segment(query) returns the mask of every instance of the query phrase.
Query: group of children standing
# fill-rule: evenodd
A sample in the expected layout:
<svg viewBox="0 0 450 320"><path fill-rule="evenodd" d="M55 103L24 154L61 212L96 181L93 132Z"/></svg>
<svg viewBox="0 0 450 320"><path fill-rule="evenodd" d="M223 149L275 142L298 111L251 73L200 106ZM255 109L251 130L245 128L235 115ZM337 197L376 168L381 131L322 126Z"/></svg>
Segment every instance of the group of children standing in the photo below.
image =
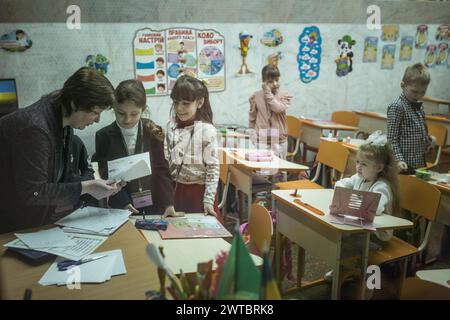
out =
<svg viewBox="0 0 450 320"><path fill-rule="evenodd" d="M216 192L219 178L219 163L217 133L213 123L213 116L206 84L192 76L184 75L177 80L171 92L172 106L166 131L150 120L141 117L147 107L144 87L141 82L134 80L123 80L115 90L116 102L114 106L116 121L96 133L96 156L102 177L106 178L106 161L144 152L150 152L152 175L130 183L118 193L109 199L109 205L116 208L127 208L137 213L141 209L154 213L162 213L166 216L173 216L180 212L202 212L213 215L218 215ZM393 214L399 207L397 173L412 173L416 169L425 166L425 155L434 138L428 135L422 103L418 101L423 97L430 81L430 76L426 67L419 63L407 68L401 83L402 93L387 109L388 123L388 136L375 133L361 146L357 156L356 175L337 182L337 186L382 193L378 213ZM280 89L280 72L275 65L267 65L262 70L262 90L256 92L250 97L249 124L252 142L259 148L271 148L278 157L285 159L287 152L287 134L286 115L293 96ZM390 240L391 232L376 233L380 240ZM145 208L137 208L135 200L144 198Z"/></svg>

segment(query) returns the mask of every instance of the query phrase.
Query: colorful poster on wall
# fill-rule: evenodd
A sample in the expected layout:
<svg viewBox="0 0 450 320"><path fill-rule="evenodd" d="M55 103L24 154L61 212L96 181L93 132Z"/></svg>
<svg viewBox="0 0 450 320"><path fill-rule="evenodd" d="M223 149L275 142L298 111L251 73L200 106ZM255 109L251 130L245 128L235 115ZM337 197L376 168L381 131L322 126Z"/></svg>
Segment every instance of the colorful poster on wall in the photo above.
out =
<svg viewBox="0 0 450 320"><path fill-rule="evenodd" d="M335 61L336 63L336 74L340 77L345 76L353 70L353 47L357 42L349 35L344 36L338 40L338 47L339 55Z"/></svg>
<svg viewBox="0 0 450 320"><path fill-rule="evenodd" d="M436 55L437 51L437 46L435 45L428 45L425 53L424 64L429 68L433 68L435 64Z"/></svg>
<svg viewBox="0 0 450 320"><path fill-rule="evenodd" d="M282 53L279 51L268 55L267 58L267 64L271 64L277 66L278 68L279 62L282 58Z"/></svg>
<svg viewBox="0 0 450 320"><path fill-rule="evenodd" d="M297 56L297 59L300 76L300 80L304 83L309 83L314 80L318 78L320 72L321 52L321 48L322 40L319 28L315 26L311 26L309 27L305 27L302 32L298 39L300 43L299 52Z"/></svg>
<svg viewBox="0 0 450 320"><path fill-rule="evenodd" d="M248 67L246 61L248 54L248 53L250 46L250 42L253 37L249 32L245 31L239 33L239 37L240 47L239 46L241 57L241 64L239 69L237 73L238 75L247 74L251 74L252 72Z"/></svg>
<svg viewBox="0 0 450 320"><path fill-rule="evenodd" d="M418 25L417 28L415 40L415 47L419 49L426 48L428 40L428 26L426 25Z"/></svg>
<svg viewBox="0 0 450 320"><path fill-rule="evenodd" d="M388 45L384 45L382 51L381 69L393 69L394 67L394 61L396 45L394 44L390 44Z"/></svg>
<svg viewBox="0 0 450 320"><path fill-rule="evenodd" d="M382 28L382 33L381 37L382 41L389 42L394 42L398 39L399 31L399 25L395 24L396 25L383 25Z"/></svg>
<svg viewBox="0 0 450 320"><path fill-rule="evenodd" d="M376 62L377 54L378 37L366 37L364 43L363 62L365 63Z"/></svg>
<svg viewBox="0 0 450 320"><path fill-rule="evenodd" d="M412 53L414 42L414 37L410 36L405 36L401 38L401 40L399 58L400 61L411 61L412 57Z"/></svg>
<svg viewBox="0 0 450 320"><path fill-rule="evenodd" d="M147 96L168 95L177 79L181 74L189 74L201 80L205 80L206 85L210 91L221 91L225 89L225 70L224 66L225 60L225 40L223 36L214 30L199 30L191 28L173 28L161 30L147 29L137 30L133 43L134 47L134 66L136 79L143 81Z"/></svg>
<svg viewBox="0 0 450 320"><path fill-rule="evenodd" d="M32 42L26 32L20 29L17 29L5 34L0 37L0 47L5 50L12 52L21 52L31 48Z"/></svg>
<svg viewBox="0 0 450 320"><path fill-rule="evenodd" d="M436 35L435 38L438 41L447 41L449 37L450 29L448 25L440 25L437 29Z"/></svg>
<svg viewBox="0 0 450 320"><path fill-rule="evenodd" d="M438 46L438 51L436 59L436 65L439 66L443 66L446 64L448 51L449 45L446 43L440 43Z"/></svg>

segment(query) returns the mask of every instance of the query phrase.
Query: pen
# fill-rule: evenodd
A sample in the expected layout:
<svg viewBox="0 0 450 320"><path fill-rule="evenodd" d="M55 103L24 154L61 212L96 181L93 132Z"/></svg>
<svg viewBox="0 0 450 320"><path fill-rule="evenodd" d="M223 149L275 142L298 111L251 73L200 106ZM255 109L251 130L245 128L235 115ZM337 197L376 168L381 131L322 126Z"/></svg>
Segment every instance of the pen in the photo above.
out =
<svg viewBox="0 0 450 320"><path fill-rule="evenodd" d="M24 300L31 300L32 292L32 290L28 288L27 288L24 293L23 301Z"/></svg>

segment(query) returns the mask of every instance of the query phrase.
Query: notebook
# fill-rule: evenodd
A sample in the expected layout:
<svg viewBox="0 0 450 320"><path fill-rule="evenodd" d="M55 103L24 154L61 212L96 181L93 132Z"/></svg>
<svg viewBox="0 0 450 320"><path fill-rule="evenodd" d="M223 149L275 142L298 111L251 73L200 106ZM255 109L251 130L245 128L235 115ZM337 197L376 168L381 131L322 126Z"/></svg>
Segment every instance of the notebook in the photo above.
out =
<svg viewBox="0 0 450 320"><path fill-rule="evenodd" d="M365 229L376 231L373 222L379 203L382 194L372 192L355 190L341 187L336 187L331 205L330 206L330 219L332 223L343 224L361 227Z"/></svg>

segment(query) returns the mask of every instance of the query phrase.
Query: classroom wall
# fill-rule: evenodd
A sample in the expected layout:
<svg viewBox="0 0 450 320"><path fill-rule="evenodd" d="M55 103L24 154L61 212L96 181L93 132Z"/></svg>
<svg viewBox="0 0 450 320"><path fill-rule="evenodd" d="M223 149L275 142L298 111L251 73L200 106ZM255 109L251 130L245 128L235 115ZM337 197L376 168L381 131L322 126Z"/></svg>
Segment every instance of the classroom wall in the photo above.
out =
<svg viewBox="0 0 450 320"><path fill-rule="evenodd" d="M210 94L215 123L247 125L248 117L248 99L253 92L260 89L261 83L260 71L269 52L282 51L282 59L279 65L282 86L295 96L288 113L293 115L327 119L335 109L384 111L388 103L397 97L400 92L399 84L405 67L414 62L423 62L425 49L414 49L412 62L402 62L397 59L402 35L415 36L416 24L401 24L393 70L381 70L381 48L384 43L379 39L377 63L361 63L365 36L381 36L381 30L368 30L365 24L315 23L320 29L322 37L322 59L319 79L308 84L300 83L296 58L299 46L298 37L304 28L312 23L152 23L108 23L102 22L82 23L82 30L69 30L63 22L14 22L0 23L0 34L19 28L27 31L33 43L32 48L22 53L12 53L0 49L0 77L16 77L21 108L31 104L44 94L61 87L66 78L83 65L87 55L101 53L110 59L110 63L107 75L115 87L120 81L134 77L132 42L136 30L146 27L157 30L174 27L191 27L201 29L214 29L225 36L226 45L225 49L226 91ZM338 55L337 40L346 34L350 35L358 42L354 47L353 72L344 77L337 77L335 60ZM427 95L450 100L448 89L449 69L444 66L430 69L432 81ZM157 123L163 125L167 122L171 101L168 96L147 98L151 116ZM236 76L241 62L238 34L244 30L254 35L246 62L253 74L249 76ZM115 120L112 111L103 112L101 122L77 133L84 141L90 153L94 150L94 132ZM284 42L279 48L267 49L259 41L263 34L273 28L278 28L284 36ZM435 43L433 36L438 24L429 24L431 43ZM258 13L252 13L250 20ZM164 11L165 6L158 9Z"/></svg>

